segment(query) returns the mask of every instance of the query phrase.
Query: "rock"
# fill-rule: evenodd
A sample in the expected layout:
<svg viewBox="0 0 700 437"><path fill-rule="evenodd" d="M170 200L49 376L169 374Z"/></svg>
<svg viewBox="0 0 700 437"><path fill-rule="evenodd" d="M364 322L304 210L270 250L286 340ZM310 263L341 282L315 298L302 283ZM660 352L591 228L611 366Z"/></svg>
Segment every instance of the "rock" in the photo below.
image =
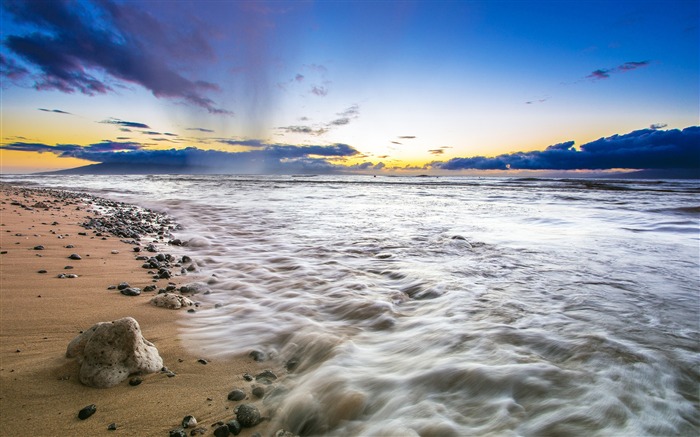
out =
<svg viewBox="0 0 700 437"><path fill-rule="evenodd" d="M253 381L253 377L250 374L246 373L243 376L243 378L247 381Z"/></svg>
<svg viewBox="0 0 700 437"><path fill-rule="evenodd" d="M249 355L254 361L260 362L265 361L266 357L265 353L261 351L255 350L254 350L249 353Z"/></svg>
<svg viewBox="0 0 700 437"><path fill-rule="evenodd" d="M130 284L126 282L121 282L117 287L118 290L122 290L130 287Z"/></svg>
<svg viewBox="0 0 700 437"><path fill-rule="evenodd" d="M176 428L178 429L171 430L169 433L169 437L187 437L187 435L184 429L180 428Z"/></svg>
<svg viewBox="0 0 700 437"><path fill-rule="evenodd" d="M272 384L272 381L276 380L277 376L270 370L265 370L257 375L256 374L255 380L268 385Z"/></svg>
<svg viewBox="0 0 700 437"><path fill-rule="evenodd" d="M259 386L255 386L252 390L252 394L256 397L259 398L263 398L265 394L265 390L264 388Z"/></svg>
<svg viewBox="0 0 700 437"><path fill-rule="evenodd" d="M194 302L186 297L179 295L171 293L162 293L164 294L159 294L152 298L150 302L153 306L162 307L170 309L178 309L184 306L193 306Z"/></svg>
<svg viewBox="0 0 700 437"><path fill-rule="evenodd" d="M154 285L148 285L143 288L143 292L151 292L156 290L158 288Z"/></svg>
<svg viewBox="0 0 700 437"><path fill-rule="evenodd" d="M96 411L96 404L92 404L85 407L79 411L78 416L79 420L84 420L88 418L93 415Z"/></svg>
<svg viewBox="0 0 700 437"><path fill-rule="evenodd" d="M236 420L240 423L242 427L253 427L257 425L261 421L261 417L260 413L258 409L255 405L251 404L241 404L236 410Z"/></svg>
<svg viewBox="0 0 700 437"><path fill-rule="evenodd" d="M128 296L137 296L141 294L141 289L136 287L130 287L120 290L121 294Z"/></svg>
<svg viewBox="0 0 700 437"><path fill-rule="evenodd" d="M299 436L289 431L283 430L285 429L281 429L276 432L275 431L274 437L299 437Z"/></svg>
<svg viewBox="0 0 700 437"><path fill-rule="evenodd" d="M145 250L147 250L149 252L156 252L158 251L155 245L153 244L148 244Z"/></svg>
<svg viewBox="0 0 700 437"><path fill-rule="evenodd" d="M113 250L112 249L111 254L119 254L119 251L117 250Z"/></svg>
<svg viewBox="0 0 700 437"><path fill-rule="evenodd" d="M188 415L183 418L182 423L182 427L186 429L187 428L194 427L197 425L197 421L195 417L191 415Z"/></svg>
<svg viewBox="0 0 700 437"><path fill-rule="evenodd" d="M115 423L110 423L107 428L107 430L112 431L117 430L117 424Z"/></svg>
<svg viewBox="0 0 700 437"><path fill-rule="evenodd" d="M135 386L139 385L144 381L140 378L136 377L129 380L129 385L131 386Z"/></svg>
<svg viewBox="0 0 700 437"><path fill-rule="evenodd" d="M41 270L39 270L38 273L43 274L47 273L47 270L43 269Z"/></svg>
<svg viewBox="0 0 700 437"><path fill-rule="evenodd" d="M33 248L35 250L43 250L46 248L42 245L38 245Z"/></svg>
<svg viewBox="0 0 700 437"><path fill-rule="evenodd" d="M235 389L229 393L227 397L229 401L238 401L242 400L246 398L246 396L245 392L239 389Z"/></svg>
<svg viewBox="0 0 700 437"><path fill-rule="evenodd" d="M191 437L192 436L199 435L205 435L207 431L207 428L203 427L198 427L194 429L190 432Z"/></svg>
<svg viewBox="0 0 700 437"><path fill-rule="evenodd" d="M197 360L197 362L204 365L208 364L208 361L205 359L201 359L201 358Z"/></svg>
<svg viewBox="0 0 700 437"><path fill-rule="evenodd" d="M236 420L234 419L227 422L226 425L231 433L231 434L236 435L240 434L240 433L242 429L241 424Z"/></svg>
<svg viewBox="0 0 700 437"><path fill-rule="evenodd" d="M183 285L179 288L181 293L189 293L193 294L210 292L210 289L204 283L200 282L195 282Z"/></svg>
<svg viewBox="0 0 700 437"><path fill-rule="evenodd" d="M74 260L81 260L82 258L81 256L75 253L73 253L67 258Z"/></svg>
<svg viewBox="0 0 700 437"><path fill-rule="evenodd" d="M88 386L102 388L114 386L125 380L129 375L137 373L153 373L163 368L163 362L155 346L143 337L138 322L129 316L112 322L99 322L73 339L67 346L66 358L77 358L81 366L79 376L82 383Z"/></svg>
<svg viewBox="0 0 700 437"><path fill-rule="evenodd" d="M214 430L214 436L217 437L227 437L230 435L230 431L226 425L221 425Z"/></svg>

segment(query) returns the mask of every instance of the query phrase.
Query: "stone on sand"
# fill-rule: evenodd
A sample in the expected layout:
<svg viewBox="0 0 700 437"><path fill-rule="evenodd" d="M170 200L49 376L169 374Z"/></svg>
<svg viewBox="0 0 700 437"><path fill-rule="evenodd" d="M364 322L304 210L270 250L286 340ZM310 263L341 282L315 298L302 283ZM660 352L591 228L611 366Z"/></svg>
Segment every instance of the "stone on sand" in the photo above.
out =
<svg viewBox="0 0 700 437"><path fill-rule="evenodd" d="M188 298L184 296L172 293L162 293L164 294L159 294L152 298L150 302L153 305L170 309L178 309L184 306L190 306L194 305L194 302Z"/></svg>
<svg viewBox="0 0 700 437"><path fill-rule="evenodd" d="M93 387L103 388L115 386L135 373L153 373L163 368L163 362L155 346L143 337L138 322L130 316L110 322L100 322L76 337L69 343L66 354L67 358L77 358L81 364L79 378L83 384Z"/></svg>

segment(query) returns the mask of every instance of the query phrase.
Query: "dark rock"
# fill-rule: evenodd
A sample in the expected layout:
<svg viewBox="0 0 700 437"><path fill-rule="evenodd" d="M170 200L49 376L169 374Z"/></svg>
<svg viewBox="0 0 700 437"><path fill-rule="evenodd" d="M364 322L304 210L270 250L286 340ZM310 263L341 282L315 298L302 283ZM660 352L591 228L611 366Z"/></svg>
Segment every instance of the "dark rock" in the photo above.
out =
<svg viewBox="0 0 700 437"><path fill-rule="evenodd" d="M117 430L117 424L115 423L110 423L107 428L107 430L112 431Z"/></svg>
<svg viewBox="0 0 700 437"><path fill-rule="evenodd" d="M230 435L230 431L226 425L221 425L214 430L214 436L219 437L227 437Z"/></svg>
<svg viewBox="0 0 700 437"><path fill-rule="evenodd" d="M140 378L136 377L129 380L129 385L131 386L135 386L139 385L144 381Z"/></svg>
<svg viewBox="0 0 700 437"><path fill-rule="evenodd" d="M74 260L80 260L83 258L79 255L74 253L75 254L71 254L68 258Z"/></svg>
<svg viewBox="0 0 700 437"><path fill-rule="evenodd" d="M184 256L182 256L181 261L183 263L187 263L192 262L192 258L186 255Z"/></svg>
<svg viewBox="0 0 700 437"><path fill-rule="evenodd" d="M208 361L204 359L198 359L197 362L204 365L208 364Z"/></svg>
<svg viewBox="0 0 700 437"><path fill-rule="evenodd" d="M38 273L43 274L47 273L47 270L41 269L43 270L39 270Z"/></svg>
<svg viewBox="0 0 700 437"><path fill-rule="evenodd" d="M254 361L260 362L265 361L266 357L265 353L261 351L255 350L254 350L249 353L249 355Z"/></svg>
<svg viewBox="0 0 700 437"><path fill-rule="evenodd" d="M123 290L130 287L130 285L126 282L121 282L117 287L118 290Z"/></svg>
<svg viewBox="0 0 700 437"><path fill-rule="evenodd" d="M263 387L257 386L252 389L252 393L255 397L260 398L264 397L265 391L265 390Z"/></svg>
<svg viewBox="0 0 700 437"><path fill-rule="evenodd" d="M207 430L207 428L203 427L198 427L194 429L190 432L190 434L191 436L202 435L206 434Z"/></svg>
<svg viewBox="0 0 700 437"><path fill-rule="evenodd" d="M243 378L247 381L253 381L253 377L250 374L246 373L243 376Z"/></svg>
<svg viewBox="0 0 700 437"><path fill-rule="evenodd" d="M149 252L156 252L158 251L155 245L153 244L149 244L148 246L147 244L146 250Z"/></svg>
<svg viewBox="0 0 700 437"><path fill-rule="evenodd" d="M253 427L260 423L261 419L260 413L258 409L255 405L251 404L241 404L236 410L236 418L243 428Z"/></svg>
<svg viewBox="0 0 700 437"><path fill-rule="evenodd" d="M120 290L121 294L125 295L126 296L137 296L141 294L141 289L136 287L131 287Z"/></svg>
<svg viewBox="0 0 700 437"><path fill-rule="evenodd" d="M46 248L42 245L38 245L33 248L35 250L43 250Z"/></svg>
<svg viewBox="0 0 700 437"><path fill-rule="evenodd" d="M229 393L227 398L231 401L238 401L242 400L246 398L246 396L245 392L239 389L235 389Z"/></svg>
<svg viewBox="0 0 700 437"><path fill-rule="evenodd" d="M70 248L68 249L73 248L74 248L74 245L70 244L68 245L66 245L65 248Z"/></svg>
<svg viewBox="0 0 700 437"><path fill-rule="evenodd" d="M145 292L151 292L156 290L158 288L154 285L148 285L143 288L144 293Z"/></svg>
<svg viewBox="0 0 700 437"><path fill-rule="evenodd" d="M275 380L276 380L277 376L270 370L264 370L264 371L255 376L255 380L268 385L273 383L271 382Z"/></svg>
<svg viewBox="0 0 700 437"><path fill-rule="evenodd" d="M65 268L63 269L68 270L73 269L74 267L70 265L68 265L63 267Z"/></svg>
<svg viewBox="0 0 700 437"><path fill-rule="evenodd" d="M186 429L187 428L194 427L197 425L197 421L194 416L190 415L188 415L183 418L182 423L182 427Z"/></svg>
<svg viewBox="0 0 700 437"><path fill-rule="evenodd" d="M140 247L135 247L134 246L133 251L138 253L139 251L140 253L141 249Z"/></svg>
<svg viewBox="0 0 700 437"><path fill-rule="evenodd" d="M96 404L92 404L85 407L79 411L78 416L79 420L84 420L88 418L93 415L96 411Z"/></svg>
<svg viewBox="0 0 700 437"><path fill-rule="evenodd" d="M236 435L240 434L240 433L242 429L241 424L236 420L234 419L227 422L226 425L231 433L231 434Z"/></svg>
<svg viewBox="0 0 700 437"><path fill-rule="evenodd" d="M295 370L298 366L299 362L296 358L293 358L288 361L287 360L286 367L287 371L291 372Z"/></svg>
<svg viewBox="0 0 700 437"><path fill-rule="evenodd" d="M169 433L169 437L187 437L187 435L184 429L180 428L176 428L178 429L171 430Z"/></svg>

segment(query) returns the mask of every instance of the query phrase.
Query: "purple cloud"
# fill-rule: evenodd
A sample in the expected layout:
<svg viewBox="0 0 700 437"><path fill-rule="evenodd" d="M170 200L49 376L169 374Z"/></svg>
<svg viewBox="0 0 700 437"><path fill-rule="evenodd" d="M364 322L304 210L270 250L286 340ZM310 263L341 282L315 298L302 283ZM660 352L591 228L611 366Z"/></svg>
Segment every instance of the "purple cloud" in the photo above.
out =
<svg viewBox="0 0 700 437"><path fill-rule="evenodd" d="M320 96L322 97L327 95L329 91L326 87L320 86L313 86L310 92L315 95Z"/></svg>
<svg viewBox="0 0 700 437"><path fill-rule="evenodd" d="M34 73L26 72L34 82L34 87L39 90L56 90L67 93L78 92L89 95L103 94L114 91L107 81L115 80L137 84L151 91L155 97L179 99L215 114L230 114L227 110L216 107L212 100L204 96L203 92L219 89L215 84L186 78L174 70L173 59L192 61L211 55L211 48L195 29L172 25L166 26L130 3L115 3L108 0L87 4L57 0L46 2L10 1L4 3L5 9L13 15L16 21L30 28L42 30L29 33L8 35L3 43L11 52L37 69ZM2 58L4 76L24 74L13 62Z"/></svg>
<svg viewBox="0 0 700 437"><path fill-rule="evenodd" d="M125 121L114 118L110 118L99 122L105 124L112 124L121 126L127 129L129 128L148 129L151 127L146 124L138 122ZM125 130L130 131L131 130ZM125 129L120 129L123 130Z"/></svg>
<svg viewBox="0 0 700 437"><path fill-rule="evenodd" d="M644 129L624 134L599 139L580 146L580 150L576 150L572 141L549 146L543 151L519 152L491 157L480 156L465 158L454 158L445 162L435 162L430 165L435 168L451 170L470 169L498 169L563 170L635 169L700 169L700 125L679 130L662 130Z"/></svg>
<svg viewBox="0 0 700 437"><path fill-rule="evenodd" d="M634 61L626 62L616 67L608 69L598 69L594 71L586 77L590 79L595 80L605 79L609 78L611 74L620 73L631 71L640 68L648 66L650 63L650 61L646 60L644 61Z"/></svg>

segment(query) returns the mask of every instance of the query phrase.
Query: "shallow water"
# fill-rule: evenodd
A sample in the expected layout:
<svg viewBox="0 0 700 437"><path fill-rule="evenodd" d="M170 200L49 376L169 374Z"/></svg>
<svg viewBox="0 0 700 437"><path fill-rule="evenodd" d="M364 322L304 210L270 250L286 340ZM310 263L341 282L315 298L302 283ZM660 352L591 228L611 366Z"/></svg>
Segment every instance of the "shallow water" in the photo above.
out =
<svg viewBox="0 0 700 437"><path fill-rule="evenodd" d="M356 177L126 176L115 190L113 178L89 176L33 177L3 177L58 188L79 188L104 196L166 211L185 227L176 237L190 240L190 252L209 279L213 293L197 299L219 305L186 318L181 332L185 342L213 356L263 351L279 363L296 362L296 368L264 402L277 411L274 425L306 435L532 436L697 435L700 425L699 385L700 381L700 181L659 181Z"/></svg>

